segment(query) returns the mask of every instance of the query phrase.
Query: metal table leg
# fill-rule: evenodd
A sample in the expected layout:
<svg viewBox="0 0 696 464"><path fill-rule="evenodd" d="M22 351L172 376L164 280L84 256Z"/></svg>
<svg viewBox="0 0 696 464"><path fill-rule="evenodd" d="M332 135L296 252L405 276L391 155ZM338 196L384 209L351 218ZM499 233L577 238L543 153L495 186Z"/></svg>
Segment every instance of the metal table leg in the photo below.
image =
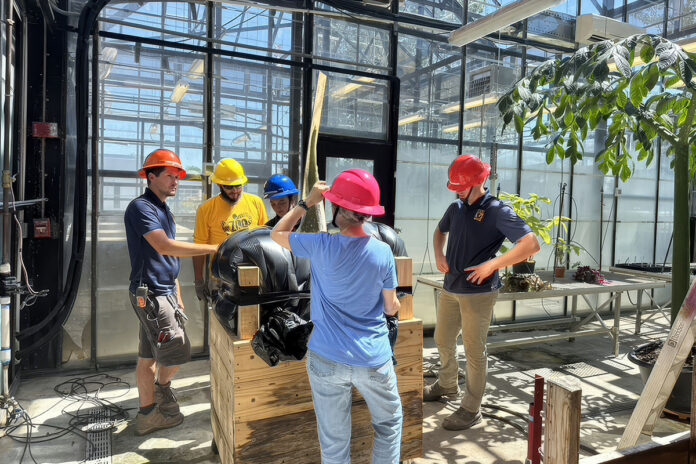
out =
<svg viewBox="0 0 696 464"><path fill-rule="evenodd" d="M616 301L614 319L614 326L612 330L614 338L614 355L617 356L619 355L619 342L620 324L620 320L621 302L622 292L618 292L616 297Z"/></svg>
<svg viewBox="0 0 696 464"><path fill-rule="evenodd" d="M635 334L640 334L641 327L642 321L642 302L643 290L638 290L637 295L637 302L636 306L637 310L636 315Z"/></svg>

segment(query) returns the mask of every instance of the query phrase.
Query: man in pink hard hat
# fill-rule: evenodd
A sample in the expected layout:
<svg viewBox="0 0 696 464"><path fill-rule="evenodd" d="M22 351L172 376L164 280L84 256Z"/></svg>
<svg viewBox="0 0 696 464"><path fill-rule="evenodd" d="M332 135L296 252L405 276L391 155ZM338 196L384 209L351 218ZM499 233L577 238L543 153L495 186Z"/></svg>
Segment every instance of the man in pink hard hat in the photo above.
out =
<svg viewBox="0 0 696 464"><path fill-rule="evenodd" d="M323 463L350 463L350 453L352 388L356 388L364 398L369 408L375 433L372 463L399 464L403 414L392 358L385 315L395 315L400 307L396 294L397 281L393 254L389 246L365 233L362 224L372 216L381 216L386 212L380 204L380 191L378 183L372 175L359 168L341 172L330 189L322 180L315 185L308 197L282 217L271 233L272 239L299 257L310 258L312 272L311 313L314 329L309 344L307 367L311 385ZM291 233L292 228L303 216L308 208L319 204L324 198L331 201L336 225L340 230L339 235Z"/></svg>
<svg viewBox="0 0 696 464"><path fill-rule="evenodd" d="M424 389L424 401L434 401L445 395L456 395L459 391L458 381L457 338L461 331L466 357L466 379L460 408L444 420L443 427L449 430L466 430L481 421L480 407L486 386L487 368L486 340L489 326L500 285L498 270L523 260L537 253L540 249L537 239L525 222L514 213L511 208L492 196L484 186L490 174L490 166L473 155L461 155L453 161L449 169L447 187L459 197L450 205L435 230L433 240L437 268L445 274L444 288L439 297L435 337L441 364L437 381ZM516 245L502 256L495 256L506 238ZM448 246L444 253L445 241Z"/></svg>

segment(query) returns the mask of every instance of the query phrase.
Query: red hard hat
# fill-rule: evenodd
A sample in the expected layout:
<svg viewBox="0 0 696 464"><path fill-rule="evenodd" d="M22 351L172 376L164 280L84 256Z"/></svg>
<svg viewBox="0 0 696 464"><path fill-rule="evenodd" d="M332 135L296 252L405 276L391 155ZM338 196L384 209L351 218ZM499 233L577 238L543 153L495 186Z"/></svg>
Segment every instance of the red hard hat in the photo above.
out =
<svg viewBox="0 0 696 464"><path fill-rule="evenodd" d="M451 164L448 171L448 179L447 188L456 193L461 193L465 192L472 187L484 183L489 176L491 169L490 165L481 161L478 157L471 155L459 155Z"/></svg>
<svg viewBox="0 0 696 464"><path fill-rule="evenodd" d="M149 154L145 159L143 166L138 172L141 178L147 178L147 170L160 167L171 167L179 169L179 178L183 180L186 176L186 172L178 156L172 151L165 149L157 149Z"/></svg>
<svg viewBox="0 0 696 464"><path fill-rule="evenodd" d="M380 190L377 180L369 173L360 169L352 169L343 172L336 178L330 190L324 193L324 197L336 205L351 211L361 214L373 216L380 216L385 214L385 208L379 204L380 198Z"/></svg>

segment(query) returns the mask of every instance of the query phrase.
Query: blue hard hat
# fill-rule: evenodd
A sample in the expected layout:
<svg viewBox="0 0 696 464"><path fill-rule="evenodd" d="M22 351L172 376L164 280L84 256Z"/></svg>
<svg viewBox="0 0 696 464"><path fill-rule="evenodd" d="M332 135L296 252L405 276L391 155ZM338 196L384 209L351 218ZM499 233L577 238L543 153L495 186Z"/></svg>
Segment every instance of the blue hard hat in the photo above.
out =
<svg viewBox="0 0 696 464"><path fill-rule="evenodd" d="M293 181L288 176L277 174L275 174L268 179L264 186L264 198L277 199L300 194Z"/></svg>

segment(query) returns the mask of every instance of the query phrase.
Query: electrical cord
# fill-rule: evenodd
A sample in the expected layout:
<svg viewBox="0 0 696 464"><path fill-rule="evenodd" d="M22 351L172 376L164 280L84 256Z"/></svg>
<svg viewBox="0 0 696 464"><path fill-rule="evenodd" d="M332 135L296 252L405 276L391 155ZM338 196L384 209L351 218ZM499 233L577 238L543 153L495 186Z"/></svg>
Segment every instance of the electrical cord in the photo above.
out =
<svg viewBox="0 0 696 464"><path fill-rule="evenodd" d="M129 418L128 410L123 408L104 398L100 397L107 388L124 388L124 392L115 398L127 395L130 390L130 385L119 378L104 374L96 374L88 376L69 379L55 386L54 390L62 399L32 418L21 404L13 398L0 397L0 409L7 409L9 419L6 426L0 427L5 432L5 436L19 443L24 443L24 448L18 464L22 464L27 453L34 464L38 464L31 450L33 444L46 443L71 434L80 438L90 445L95 446L88 436L90 431L88 427L90 421L94 416L95 411L105 410L108 421L108 427L104 427L100 424L99 431L113 429ZM69 417L67 427L45 424L34 424L34 420L57 406L63 402L68 402L61 410L62 415ZM36 438L34 429L45 428L54 430ZM18 433L24 427L24 434Z"/></svg>

